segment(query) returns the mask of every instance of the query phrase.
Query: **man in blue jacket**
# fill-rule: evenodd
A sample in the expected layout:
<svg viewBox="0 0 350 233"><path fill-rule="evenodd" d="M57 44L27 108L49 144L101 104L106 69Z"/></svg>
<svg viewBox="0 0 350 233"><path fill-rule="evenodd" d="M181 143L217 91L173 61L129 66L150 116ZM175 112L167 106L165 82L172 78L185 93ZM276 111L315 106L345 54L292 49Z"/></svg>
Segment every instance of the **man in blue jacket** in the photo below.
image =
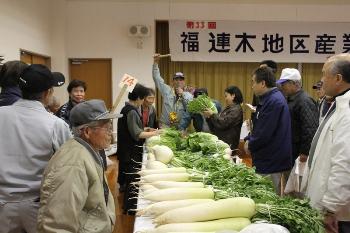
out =
<svg viewBox="0 0 350 233"><path fill-rule="evenodd" d="M160 57L160 54L156 54L152 57L154 58L153 71L152 73L156 88L158 89L163 98L162 108L162 112L160 118L160 128L169 127L174 127L178 129L183 129L185 126L181 125L183 117L188 117L187 105L189 101L193 99L192 91L191 87L186 86L185 81L185 75L181 72L176 72L173 77L173 81L172 86L165 83L163 78L161 77L159 67L158 65Z"/></svg>
<svg viewBox="0 0 350 233"><path fill-rule="evenodd" d="M251 153L253 165L256 167L256 172L262 175L270 177L272 180L276 193L281 194L282 189L281 180L283 172L288 172L292 166L291 122L290 115L287 103L283 95L276 87L276 80L274 74L270 68L266 67L261 67L254 71L252 79L252 87L254 94L258 96L260 101L257 107L254 122L255 122L253 130L250 135L246 137L246 150Z"/></svg>

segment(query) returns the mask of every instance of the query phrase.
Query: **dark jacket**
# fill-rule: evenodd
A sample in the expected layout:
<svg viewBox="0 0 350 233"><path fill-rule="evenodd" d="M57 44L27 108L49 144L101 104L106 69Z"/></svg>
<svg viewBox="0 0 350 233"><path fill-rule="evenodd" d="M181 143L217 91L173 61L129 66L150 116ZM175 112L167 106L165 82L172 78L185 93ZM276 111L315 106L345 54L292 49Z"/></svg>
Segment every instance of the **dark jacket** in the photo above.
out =
<svg viewBox="0 0 350 233"><path fill-rule="evenodd" d="M127 117L128 113L131 111L136 111L139 116L140 114L137 108L129 104L126 104L123 108L120 113L123 114L122 118L118 119L117 136L117 154L118 160L124 163L128 163L133 161L142 162L142 147L144 140L136 140L132 137L130 132L128 128ZM141 120L141 115L140 118Z"/></svg>
<svg viewBox="0 0 350 233"><path fill-rule="evenodd" d="M243 113L242 108L239 104L235 104L228 106L219 114L214 114L209 118L207 120L209 127L213 134L217 136L221 140L229 144L231 149L233 150L238 148L240 137L241 128L243 123Z"/></svg>
<svg viewBox="0 0 350 233"><path fill-rule="evenodd" d="M3 88L1 89L0 98L0 107L3 106L7 106L11 105L17 101L18 99L22 98L22 93L19 87L6 87L8 88Z"/></svg>
<svg viewBox="0 0 350 233"><path fill-rule="evenodd" d="M313 137L318 127L318 113L317 104L307 93L301 90L295 94L287 98L289 108L291 116L292 138L292 147L293 161L301 154L308 155Z"/></svg>
<svg viewBox="0 0 350 233"><path fill-rule="evenodd" d="M262 174L268 174L285 171L291 169L292 165L292 154L291 131L291 122L290 115L286 99L277 88L274 88L260 97L260 100L257 106L254 122L255 122L252 133L245 138L249 141L248 147L251 153L253 164L256 168L256 172Z"/></svg>
<svg viewBox="0 0 350 233"><path fill-rule="evenodd" d="M70 112L71 110L74 106L72 101L70 99L68 102L61 106L55 115L60 118L62 119L71 127L70 121L69 116L70 118Z"/></svg>
<svg viewBox="0 0 350 233"><path fill-rule="evenodd" d="M191 118L193 119L193 126L197 132L201 132L203 128L203 124L204 118L201 114L191 114ZM212 100L215 105L218 112L219 114L222 110L222 107L219 101L215 100Z"/></svg>

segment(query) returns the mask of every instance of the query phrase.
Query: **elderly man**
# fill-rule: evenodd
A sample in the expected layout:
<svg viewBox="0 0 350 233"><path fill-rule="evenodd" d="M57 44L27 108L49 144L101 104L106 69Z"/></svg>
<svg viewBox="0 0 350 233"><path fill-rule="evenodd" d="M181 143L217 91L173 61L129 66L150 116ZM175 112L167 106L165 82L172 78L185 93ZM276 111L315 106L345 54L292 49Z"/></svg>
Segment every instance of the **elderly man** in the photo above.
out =
<svg viewBox="0 0 350 233"><path fill-rule="evenodd" d="M322 211L325 215L324 221L327 232L337 232L341 233L350 232L350 146L349 142L350 134L350 110L349 106L350 96L350 54L340 54L331 57L327 60L322 69L323 77L322 76L323 88L326 95L335 97L335 100L318 128L311 145L306 172L303 186L307 187L306 192L306 196L310 198L310 202L312 206Z"/></svg>
<svg viewBox="0 0 350 233"><path fill-rule="evenodd" d="M111 119L118 117L116 114L112 114L108 112L104 103L102 100L90 100L74 106L70 114L70 121L73 127L75 138L68 141L53 156L45 170L42 183L40 199L41 205L38 217L38 232L96 232L107 233L113 231L115 220L115 210L113 197L108 187L104 172L103 162L99 153L99 150L108 148L112 139L112 124Z"/></svg>
<svg viewBox="0 0 350 233"><path fill-rule="evenodd" d="M280 79L276 82L281 86L282 93L286 96L291 117L292 137L292 147L293 161L299 158L300 162L306 162L310 147L311 142L314 135L317 129L318 125L318 111L316 102L302 89L301 76L298 70L294 68L286 68L282 70Z"/></svg>
<svg viewBox="0 0 350 233"><path fill-rule="evenodd" d="M185 78L184 74L180 72L176 72L173 77L173 86L166 85L163 78L161 77L158 65L160 57L160 54L155 54L154 56L153 75L153 79L157 88L160 92L163 98L162 113L160 119L160 127L169 127L174 126L179 129L183 129L186 127L180 124L183 117L188 117L189 115L186 109L188 103L193 97L191 88L185 86Z"/></svg>
<svg viewBox="0 0 350 233"><path fill-rule="evenodd" d="M42 65L32 65L24 69L19 79L19 85L21 89L23 97L10 106L5 106L0 108L0 204L0 232L19 232L36 233L37 214L39 207L39 203L40 185L43 172L48 162L52 156L67 139L71 138L71 134L68 125L62 120L47 112L45 108L53 93L53 86L58 86L64 82L64 76L59 73L52 73L49 69Z"/></svg>

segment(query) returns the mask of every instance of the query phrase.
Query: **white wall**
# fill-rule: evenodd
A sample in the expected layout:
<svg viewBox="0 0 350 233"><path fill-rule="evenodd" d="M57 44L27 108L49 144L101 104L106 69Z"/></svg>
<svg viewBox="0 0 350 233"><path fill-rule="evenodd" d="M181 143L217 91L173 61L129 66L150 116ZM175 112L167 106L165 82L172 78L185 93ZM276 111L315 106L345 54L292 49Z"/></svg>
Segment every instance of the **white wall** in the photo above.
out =
<svg viewBox="0 0 350 233"><path fill-rule="evenodd" d="M152 56L155 50L155 37L154 30L155 20L182 19L200 19L263 21L313 21L336 22L350 22L350 16L348 13L350 9L350 5L340 5L336 6L328 5L277 5L221 4L216 1L200 4L196 2L189 3L169 1L139 1L135 3L123 1L91 1L77 0L73 1L68 1L68 8L67 51L68 57L95 58L113 58L113 100L119 92L117 86L123 74L128 73L138 78L140 82L148 86L154 86L151 75ZM135 24L152 25L152 36L144 40L143 49L136 49L136 39L128 37L128 27Z"/></svg>
<svg viewBox="0 0 350 233"><path fill-rule="evenodd" d="M0 54L5 56L5 61L20 59L20 49L24 49L39 54L50 56L51 60L52 69L63 72L66 76L67 73L65 41L66 29L65 18L60 18L66 11L66 0L0 0ZM65 88L56 88L54 93L62 99L66 98Z"/></svg>
<svg viewBox="0 0 350 233"><path fill-rule="evenodd" d="M19 59L19 48L51 56L53 70L63 72L68 78L68 58L112 58L113 92L113 100L119 92L117 86L123 73L128 73L138 78L140 82L148 86L153 86L151 75L152 56L155 50L155 39L154 30L155 20L182 19L267 21L303 21L350 22L350 5L281 5L271 4L267 5L251 4L231 4L226 1L212 1L213 3L194 1L187 3L183 1L145 1L81 0L0 0L0 54L4 54L7 60ZM152 36L144 40L143 49L136 49L136 39L127 36L128 27L135 24L141 24L150 25L152 30ZM55 90L57 96L65 103L67 96L64 86Z"/></svg>
<svg viewBox="0 0 350 233"><path fill-rule="evenodd" d="M1 0L0 5L0 54L4 54L6 60L20 59L20 54L19 52L20 48L29 50L41 54L48 55L51 53L50 30L50 22L49 18L50 14L49 2L45 0L30 0L26 1L20 0Z"/></svg>

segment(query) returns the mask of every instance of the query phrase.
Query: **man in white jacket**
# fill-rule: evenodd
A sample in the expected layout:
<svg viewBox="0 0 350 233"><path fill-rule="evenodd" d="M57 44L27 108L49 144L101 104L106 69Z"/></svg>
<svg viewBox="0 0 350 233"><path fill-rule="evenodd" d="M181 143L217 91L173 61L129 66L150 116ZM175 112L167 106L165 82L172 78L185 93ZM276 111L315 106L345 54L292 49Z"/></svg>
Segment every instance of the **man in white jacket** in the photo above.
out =
<svg viewBox="0 0 350 233"><path fill-rule="evenodd" d="M331 57L327 60L322 69L323 75L322 79L324 91L326 95L335 97L335 100L322 121L315 135L310 149L308 161L308 168L306 172L307 179L304 179L304 187L306 187L306 196L310 198L310 202L312 206L320 210L325 214L324 221L327 232L337 232L341 233L350 232L350 145L348 141L350 137L350 58L350 54L340 54Z"/></svg>

